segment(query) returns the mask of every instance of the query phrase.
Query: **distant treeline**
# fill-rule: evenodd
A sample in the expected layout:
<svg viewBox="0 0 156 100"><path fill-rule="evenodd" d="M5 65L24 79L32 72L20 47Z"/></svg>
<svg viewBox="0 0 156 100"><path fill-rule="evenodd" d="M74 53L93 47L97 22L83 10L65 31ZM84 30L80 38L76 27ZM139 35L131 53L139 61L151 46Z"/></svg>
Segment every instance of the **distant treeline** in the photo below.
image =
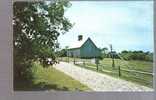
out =
<svg viewBox="0 0 156 100"><path fill-rule="evenodd" d="M127 50L123 51L120 53L119 52L119 56L120 56L125 60L140 60L149 61L153 61L153 53L149 52L137 51L125 51Z"/></svg>
<svg viewBox="0 0 156 100"><path fill-rule="evenodd" d="M106 54L101 54L104 55L103 58L111 58L112 56L117 59L132 60L138 60L147 61L151 61L152 63L153 59L153 53L149 52L137 51L127 51L125 50L120 53L112 52L113 53L109 52Z"/></svg>
<svg viewBox="0 0 156 100"><path fill-rule="evenodd" d="M100 50L103 51L100 53L102 53L100 57L101 59L105 58L109 58L113 57L117 59L132 60L138 60L147 61L151 61L152 63L153 59L153 53L151 52L137 51L129 51L125 50L119 53L118 53L114 51L111 52L107 50L109 49L105 48Z"/></svg>

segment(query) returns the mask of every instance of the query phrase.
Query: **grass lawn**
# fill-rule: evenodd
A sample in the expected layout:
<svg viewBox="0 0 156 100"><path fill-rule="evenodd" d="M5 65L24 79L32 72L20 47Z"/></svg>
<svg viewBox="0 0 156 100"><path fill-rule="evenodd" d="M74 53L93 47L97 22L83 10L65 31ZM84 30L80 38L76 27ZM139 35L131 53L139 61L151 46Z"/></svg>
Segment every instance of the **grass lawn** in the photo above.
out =
<svg viewBox="0 0 156 100"><path fill-rule="evenodd" d="M33 83L17 82L16 82L18 86L17 90L24 90L22 91L29 90L51 90L68 91L90 91L91 89L84 85L79 82L80 81L75 80L69 76L68 76L62 72L59 71L51 67L51 66L47 68L43 68L39 63L34 63L32 69L33 76L34 78L32 82Z"/></svg>
<svg viewBox="0 0 156 100"><path fill-rule="evenodd" d="M99 71L98 72L107 74L112 76L115 77L121 78L122 79L134 82L138 84L144 85L152 88L153 86L153 76L151 75L141 74L134 72L127 72L123 70L121 70L121 76L119 77L119 73L118 68L119 65L121 69L132 70L147 72L152 73L153 71L153 64L152 62L132 60L133 61L128 61L117 59L115 59L115 68L112 68L112 59L110 58L104 58L104 59L100 61ZM96 65L92 63L90 63L87 59L88 63L85 64L85 68L83 64L76 64L79 66L90 70L97 71L96 69ZM70 61L73 61L73 58L69 58ZM66 60L64 61L67 61L67 58L62 58ZM81 59L77 58L76 58L77 61Z"/></svg>
<svg viewBox="0 0 156 100"><path fill-rule="evenodd" d="M151 72L152 74L153 70L153 63L151 62L144 61L140 61L134 60L128 61L117 59L115 59L115 64L116 66L120 66L122 68L132 70L142 71L147 72ZM112 62L111 58L106 58L101 61L100 62L101 64L108 67L112 67Z"/></svg>

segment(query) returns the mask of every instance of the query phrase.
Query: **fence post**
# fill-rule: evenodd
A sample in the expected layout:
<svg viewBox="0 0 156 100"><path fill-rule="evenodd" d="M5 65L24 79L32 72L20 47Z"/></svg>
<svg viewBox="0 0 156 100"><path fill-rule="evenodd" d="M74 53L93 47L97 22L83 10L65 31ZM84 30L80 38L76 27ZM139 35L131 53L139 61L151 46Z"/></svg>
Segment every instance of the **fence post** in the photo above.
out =
<svg viewBox="0 0 156 100"><path fill-rule="evenodd" d="M97 68L97 72L98 70L98 64L96 64Z"/></svg>
<svg viewBox="0 0 156 100"><path fill-rule="evenodd" d="M75 63L75 56L74 58L74 65Z"/></svg>
<svg viewBox="0 0 156 100"><path fill-rule="evenodd" d="M97 69L98 72L99 68L98 69L99 65L98 67L99 63L99 59L97 58L96 57L95 61Z"/></svg>
<svg viewBox="0 0 156 100"><path fill-rule="evenodd" d="M120 78L121 74L121 71L120 66L118 66L119 76Z"/></svg>
<svg viewBox="0 0 156 100"><path fill-rule="evenodd" d="M83 61L83 64L85 68L85 61Z"/></svg>
<svg viewBox="0 0 156 100"><path fill-rule="evenodd" d="M69 55L67 59L68 61L69 64Z"/></svg>

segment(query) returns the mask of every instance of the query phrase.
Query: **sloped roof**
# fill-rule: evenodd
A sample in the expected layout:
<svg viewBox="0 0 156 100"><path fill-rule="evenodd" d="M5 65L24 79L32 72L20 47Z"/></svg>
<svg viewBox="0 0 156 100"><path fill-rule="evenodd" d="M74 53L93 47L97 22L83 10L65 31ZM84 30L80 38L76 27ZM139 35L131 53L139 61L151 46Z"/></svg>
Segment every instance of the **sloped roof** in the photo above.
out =
<svg viewBox="0 0 156 100"><path fill-rule="evenodd" d="M69 46L69 49L79 48L84 44L86 40L82 40L80 41L76 41Z"/></svg>
<svg viewBox="0 0 156 100"><path fill-rule="evenodd" d="M79 41L77 41L73 43L69 46L69 50L70 49L80 48L86 41L90 39L93 43L95 46L96 46L93 41L89 38L87 38L87 39Z"/></svg>

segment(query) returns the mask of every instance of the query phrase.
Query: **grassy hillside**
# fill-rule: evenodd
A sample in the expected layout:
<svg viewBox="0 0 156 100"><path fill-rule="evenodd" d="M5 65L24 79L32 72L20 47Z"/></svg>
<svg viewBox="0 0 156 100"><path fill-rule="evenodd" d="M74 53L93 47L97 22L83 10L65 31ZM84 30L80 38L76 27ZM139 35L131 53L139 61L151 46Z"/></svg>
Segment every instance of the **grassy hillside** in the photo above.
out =
<svg viewBox="0 0 156 100"><path fill-rule="evenodd" d="M27 91L32 90L36 91L41 90L51 90L68 91L89 91L90 89L86 86L80 83L79 81L75 80L69 76L68 76L62 72L59 71L51 67L47 68L43 68L39 63L34 63L32 69L33 77L34 77L32 81L32 83L20 82L16 82L19 83L15 85L18 85L16 89L17 90Z"/></svg>

